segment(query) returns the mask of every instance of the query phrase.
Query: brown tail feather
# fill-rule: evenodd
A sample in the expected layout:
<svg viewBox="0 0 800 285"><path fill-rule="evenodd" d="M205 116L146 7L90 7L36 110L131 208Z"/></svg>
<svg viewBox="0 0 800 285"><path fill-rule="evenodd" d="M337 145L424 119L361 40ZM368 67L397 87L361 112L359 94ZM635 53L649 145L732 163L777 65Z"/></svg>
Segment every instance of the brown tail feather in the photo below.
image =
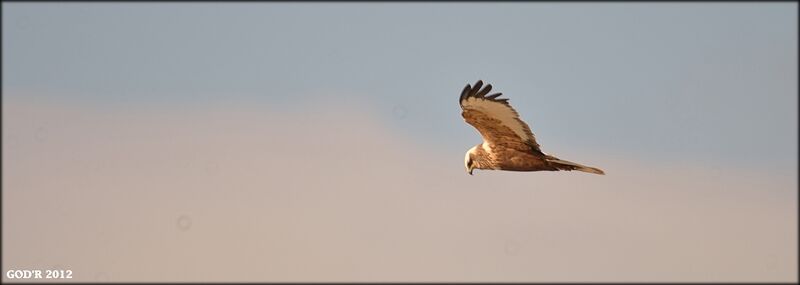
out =
<svg viewBox="0 0 800 285"><path fill-rule="evenodd" d="M591 167L572 162L563 160L557 158L552 156L548 156L547 161L560 170L568 170L566 171L575 170L594 174L605 175L604 171L598 168Z"/></svg>

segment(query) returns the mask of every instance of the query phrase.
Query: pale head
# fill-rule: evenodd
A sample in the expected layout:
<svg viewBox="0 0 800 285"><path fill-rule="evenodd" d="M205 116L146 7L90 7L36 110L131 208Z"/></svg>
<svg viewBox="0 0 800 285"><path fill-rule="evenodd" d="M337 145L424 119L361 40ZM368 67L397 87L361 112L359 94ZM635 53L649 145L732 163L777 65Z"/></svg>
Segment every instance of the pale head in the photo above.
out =
<svg viewBox="0 0 800 285"><path fill-rule="evenodd" d="M466 152L465 157L465 167L468 174L472 175L472 172L475 167L474 161L473 159L477 154L477 147L479 146L474 146Z"/></svg>

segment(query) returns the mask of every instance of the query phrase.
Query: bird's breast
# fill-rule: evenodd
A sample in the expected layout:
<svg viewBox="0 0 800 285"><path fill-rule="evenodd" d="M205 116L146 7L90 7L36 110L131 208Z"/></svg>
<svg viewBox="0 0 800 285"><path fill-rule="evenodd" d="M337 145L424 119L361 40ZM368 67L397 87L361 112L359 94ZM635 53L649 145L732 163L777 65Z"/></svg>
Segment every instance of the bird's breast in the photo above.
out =
<svg viewBox="0 0 800 285"><path fill-rule="evenodd" d="M494 164L500 169L507 170L529 171L536 170L541 170L549 168L546 161L540 156L529 152L525 152L513 149L499 148L495 147L493 150L492 155Z"/></svg>

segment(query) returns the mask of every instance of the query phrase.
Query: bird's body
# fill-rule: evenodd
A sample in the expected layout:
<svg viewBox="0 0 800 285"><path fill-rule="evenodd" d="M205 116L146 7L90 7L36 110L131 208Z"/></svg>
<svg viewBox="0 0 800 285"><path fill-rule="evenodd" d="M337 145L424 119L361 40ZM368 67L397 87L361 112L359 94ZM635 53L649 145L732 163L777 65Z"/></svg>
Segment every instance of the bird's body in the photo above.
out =
<svg viewBox="0 0 800 285"><path fill-rule="evenodd" d="M462 115L466 122L476 128L485 141L470 149L465 156L465 166L471 175L473 169L520 171L546 171L575 170L598 174L605 174L602 170L559 159L541 151L540 147L528 125L520 119L518 114L508 103L508 99L498 99L501 93L487 95L491 89L491 85L486 85L482 90L483 82L479 80L474 86L467 85L462 92L459 102L462 108Z"/></svg>
<svg viewBox="0 0 800 285"><path fill-rule="evenodd" d="M474 147L468 153L473 155L474 168L481 169L506 170L513 171L559 170L548 165L542 157L530 152L521 151L516 149L490 145L483 143Z"/></svg>

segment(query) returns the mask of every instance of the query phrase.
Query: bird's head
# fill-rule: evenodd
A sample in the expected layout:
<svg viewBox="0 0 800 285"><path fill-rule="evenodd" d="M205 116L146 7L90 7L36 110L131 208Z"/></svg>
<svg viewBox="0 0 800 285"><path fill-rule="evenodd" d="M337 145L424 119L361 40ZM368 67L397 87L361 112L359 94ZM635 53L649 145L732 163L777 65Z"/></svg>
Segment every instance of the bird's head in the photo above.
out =
<svg viewBox="0 0 800 285"><path fill-rule="evenodd" d="M476 151L477 145L466 152L465 157L465 167L468 174L472 175L472 172L475 167L474 161L473 158L476 154Z"/></svg>

